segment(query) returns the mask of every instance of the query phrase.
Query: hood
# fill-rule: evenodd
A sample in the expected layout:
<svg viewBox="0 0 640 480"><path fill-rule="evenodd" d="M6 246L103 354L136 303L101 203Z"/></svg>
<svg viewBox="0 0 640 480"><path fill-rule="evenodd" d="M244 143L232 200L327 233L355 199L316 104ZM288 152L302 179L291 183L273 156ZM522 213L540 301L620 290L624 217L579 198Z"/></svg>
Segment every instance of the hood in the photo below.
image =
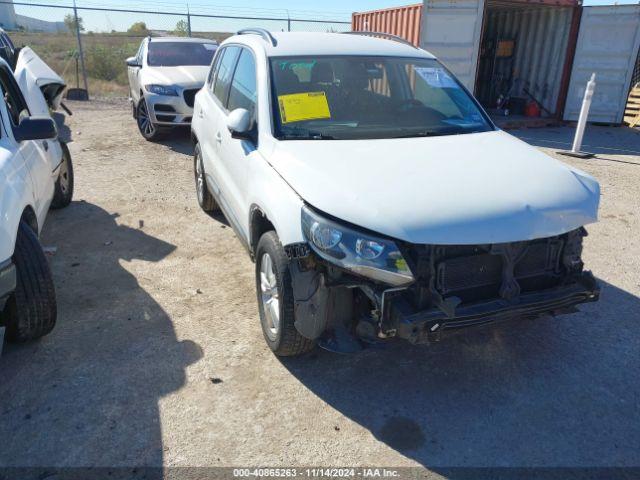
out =
<svg viewBox="0 0 640 480"><path fill-rule="evenodd" d="M25 47L20 50L14 71L14 75L26 99L32 114L39 115L49 115L49 108L56 110L59 106L62 99L62 95L66 85L63 79L55 72L29 47Z"/></svg>
<svg viewBox="0 0 640 480"><path fill-rule="evenodd" d="M342 141L279 141L270 159L272 165L306 202L321 211L358 226L407 242L427 244L482 244L521 241L558 235L596 221L599 202L599 185L595 179L552 158L523 142L501 131L425 138Z"/></svg>
<svg viewBox="0 0 640 480"><path fill-rule="evenodd" d="M142 80L145 85L153 84L168 85L174 85L186 88L200 88L205 84L210 67L206 66L180 66L178 67L145 67L141 72Z"/></svg>

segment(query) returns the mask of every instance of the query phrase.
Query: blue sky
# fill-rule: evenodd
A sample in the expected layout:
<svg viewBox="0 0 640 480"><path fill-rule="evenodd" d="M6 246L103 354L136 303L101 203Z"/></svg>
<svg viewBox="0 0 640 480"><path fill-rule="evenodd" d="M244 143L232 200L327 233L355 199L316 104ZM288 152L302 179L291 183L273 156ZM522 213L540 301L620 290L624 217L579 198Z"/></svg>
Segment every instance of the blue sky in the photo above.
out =
<svg viewBox="0 0 640 480"><path fill-rule="evenodd" d="M188 4L192 12L219 15L269 17L313 18L317 19L349 21L352 11L362 11L418 3L418 0L323 0L319 2L315 0L246 0L77 0L78 6L116 8L148 10L154 12L164 11L171 12L185 12ZM135 21L145 21L150 29L171 30L182 17L160 15L141 15L121 13L80 11L88 30L101 31L124 30ZM278 21L269 22L265 21L219 20L197 18L192 21L193 31L233 31L246 26L261 26L274 30L286 29L286 22ZM38 7L16 6L17 13L47 20L60 20L71 10ZM37 0L36 3L56 5L70 5L73 0ZM585 0L584 5L598 5L615 3L609 0ZM313 27L322 30L325 26L309 24L299 24L298 29L307 29ZM616 3L627 4L637 3L636 0L620 0ZM344 29L345 25L335 25L335 28Z"/></svg>

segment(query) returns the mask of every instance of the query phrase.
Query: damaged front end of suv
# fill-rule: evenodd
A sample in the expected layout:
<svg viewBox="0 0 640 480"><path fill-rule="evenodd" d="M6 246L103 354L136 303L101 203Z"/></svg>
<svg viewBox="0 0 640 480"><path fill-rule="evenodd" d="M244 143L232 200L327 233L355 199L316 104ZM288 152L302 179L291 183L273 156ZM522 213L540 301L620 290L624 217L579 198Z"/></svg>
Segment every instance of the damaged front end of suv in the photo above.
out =
<svg viewBox="0 0 640 480"><path fill-rule="evenodd" d="M577 312L576 305L599 300L599 288L593 275L585 269L581 258L583 238L588 234L583 227L551 237L518 242L471 245L441 245L415 244L386 238L342 223L305 206L302 212L302 227L307 243L289 247L287 251L291 259L296 327L305 338L318 341L329 349L340 351L356 351L361 344L357 339L372 343L399 337L415 344L438 341L444 333L463 327L516 318L532 318Z"/></svg>

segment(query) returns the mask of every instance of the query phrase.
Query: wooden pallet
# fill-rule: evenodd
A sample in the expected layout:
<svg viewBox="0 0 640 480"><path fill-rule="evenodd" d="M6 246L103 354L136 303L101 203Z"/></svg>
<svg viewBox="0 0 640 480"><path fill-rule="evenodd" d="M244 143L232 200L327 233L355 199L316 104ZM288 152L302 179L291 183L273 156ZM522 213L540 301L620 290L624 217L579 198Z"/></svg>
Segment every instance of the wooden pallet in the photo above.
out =
<svg viewBox="0 0 640 480"><path fill-rule="evenodd" d="M630 127L634 127L640 125L640 84L636 84L634 88L631 90L625 112L624 118L624 122L630 126Z"/></svg>

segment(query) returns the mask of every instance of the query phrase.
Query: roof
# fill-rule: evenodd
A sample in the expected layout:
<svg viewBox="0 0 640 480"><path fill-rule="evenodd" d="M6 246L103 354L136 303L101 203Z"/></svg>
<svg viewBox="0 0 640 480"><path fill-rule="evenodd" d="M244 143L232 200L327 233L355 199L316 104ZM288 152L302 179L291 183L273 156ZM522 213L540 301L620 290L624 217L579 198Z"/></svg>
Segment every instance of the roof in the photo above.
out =
<svg viewBox="0 0 640 480"><path fill-rule="evenodd" d="M383 56L398 56L411 57L436 58L430 53L401 42L364 35L351 35L336 33L288 32L270 32L277 42L275 46L259 35L255 34L236 35L223 42L242 43L258 48L263 48L269 57L305 55L360 55Z"/></svg>
<svg viewBox="0 0 640 480"><path fill-rule="evenodd" d="M218 43L214 40L204 38L184 37L173 37L170 36L166 37L151 37L151 43L166 42L173 42L194 43L211 43L216 44Z"/></svg>

